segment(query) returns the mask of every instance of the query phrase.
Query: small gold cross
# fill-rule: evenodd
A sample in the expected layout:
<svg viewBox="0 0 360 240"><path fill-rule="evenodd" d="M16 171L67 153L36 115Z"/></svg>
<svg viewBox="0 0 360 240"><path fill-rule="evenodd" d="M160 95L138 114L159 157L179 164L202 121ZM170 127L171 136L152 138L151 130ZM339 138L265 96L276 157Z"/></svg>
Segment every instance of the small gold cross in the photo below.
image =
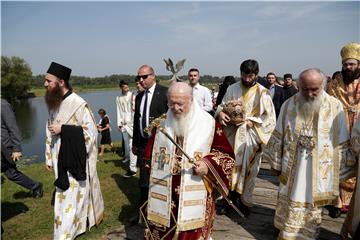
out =
<svg viewBox="0 0 360 240"><path fill-rule="evenodd" d="M60 192L58 195L59 202L62 203L62 202L66 197L67 196L62 193L64 192Z"/></svg>
<svg viewBox="0 0 360 240"><path fill-rule="evenodd" d="M74 226L75 225L79 222L80 219L76 216L75 215L73 222Z"/></svg>
<svg viewBox="0 0 360 240"><path fill-rule="evenodd" d="M58 226L62 224L62 221L60 221L60 217L58 215L55 219L55 222L54 220L56 227L57 230Z"/></svg>
<svg viewBox="0 0 360 240"><path fill-rule="evenodd" d="M79 192L81 191L78 191L77 196L77 202L79 203L80 200L83 196L84 195Z"/></svg>
<svg viewBox="0 0 360 240"><path fill-rule="evenodd" d="M65 213L70 213L68 212L72 209L72 205L70 203L66 209L65 207Z"/></svg>
<svg viewBox="0 0 360 240"><path fill-rule="evenodd" d="M73 179L70 181L70 185L71 191L74 191L74 188L78 186L77 185Z"/></svg>
<svg viewBox="0 0 360 240"><path fill-rule="evenodd" d="M65 231L64 234L64 239L70 239L70 237L71 237L69 232Z"/></svg>

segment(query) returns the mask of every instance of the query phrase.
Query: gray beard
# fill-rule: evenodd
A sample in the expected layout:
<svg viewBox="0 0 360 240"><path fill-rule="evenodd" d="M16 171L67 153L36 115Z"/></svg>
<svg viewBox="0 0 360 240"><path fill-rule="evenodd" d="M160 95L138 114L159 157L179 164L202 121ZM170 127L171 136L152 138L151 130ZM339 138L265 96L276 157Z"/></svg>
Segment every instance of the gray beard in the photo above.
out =
<svg viewBox="0 0 360 240"><path fill-rule="evenodd" d="M170 109L168 114L170 121L171 121L174 129L175 136L180 137L184 137L188 131L189 127L189 124L193 114L193 105L192 105L189 112L179 117L175 117L171 111Z"/></svg>
<svg viewBox="0 0 360 240"><path fill-rule="evenodd" d="M320 111L322 97L324 94L324 92L320 92L322 93L318 96L312 99L307 99L302 96L301 93L300 93L298 109L298 117L299 117L304 120L308 119L312 117L314 113L316 113Z"/></svg>

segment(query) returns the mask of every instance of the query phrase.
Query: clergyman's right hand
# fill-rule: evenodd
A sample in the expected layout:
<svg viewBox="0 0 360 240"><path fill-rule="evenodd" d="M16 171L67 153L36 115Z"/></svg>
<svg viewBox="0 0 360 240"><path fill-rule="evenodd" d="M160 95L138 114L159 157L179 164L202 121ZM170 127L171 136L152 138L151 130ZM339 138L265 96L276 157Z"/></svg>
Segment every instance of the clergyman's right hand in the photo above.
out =
<svg viewBox="0 0 360 240"><path fill-rule="evenodd" d="M50 172L54 171L53 170L53 167L49 165L46 165L46 169Z"/></svg>
<svg viewBox="0 0 360 240"><path fill-rule="evenodd" d="M219 114L219 120L221 125L226 126L228 125L226 124L230 122L230 117L225 113L221 111Z"/></svg>
<svg viewBox="0 0 360 240"><path fill-rule="evenodd" d="M20 152L13 152L11 156L12 160L15 161L15 162L20 160L22 156L22 153Z"/></svg>

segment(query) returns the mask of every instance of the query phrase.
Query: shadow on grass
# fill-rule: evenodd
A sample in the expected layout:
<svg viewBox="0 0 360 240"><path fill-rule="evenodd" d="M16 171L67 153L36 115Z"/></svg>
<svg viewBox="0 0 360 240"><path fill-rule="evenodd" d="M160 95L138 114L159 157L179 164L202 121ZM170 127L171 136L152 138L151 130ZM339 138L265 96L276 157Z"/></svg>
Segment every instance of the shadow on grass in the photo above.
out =
<svg viewBox="0 0 360 240"><path fill-rule="evenodd" d="M21 202L4 202L2 203L1 204L1 221L5 222L6 221L20 214L25 213L30 209L23 203Z"/></svg>
<svg viewBox="0 0 360 240"><path fill-rule="evenodd" d="M2 175L1 176L1 185L5 182L6 178Z"/></svg>
<svg viewBox="0 0 360 240"><path fill-rule="evenodd" d="M103 162L106 164L113 164L115 168L116 167L121 167L123 170L128 171L129 167L127 166L129 166L129 162L125 163L122 163L122 160L104 160Z"/></svg>
<svg viewBox="0 0 360 240"><path fill-rule="evenodd" d="M120 211L119 216L119 220L123 223L128 223L134 217L138 214L138 204L139 196L138 177L134 177L126 179L122 176L119 174L112 174L111 176L115 181L119 188L126 196L130 203L130 205L123 205L121 210Z"/></svg>
<svg viewBox="0 0 360 240"><path fill-rule="evenodd" d="M13 197L15 198L13 199L21 199L30 198L32 197L31 192L32 191L21 191L14 193Z"/></svg>

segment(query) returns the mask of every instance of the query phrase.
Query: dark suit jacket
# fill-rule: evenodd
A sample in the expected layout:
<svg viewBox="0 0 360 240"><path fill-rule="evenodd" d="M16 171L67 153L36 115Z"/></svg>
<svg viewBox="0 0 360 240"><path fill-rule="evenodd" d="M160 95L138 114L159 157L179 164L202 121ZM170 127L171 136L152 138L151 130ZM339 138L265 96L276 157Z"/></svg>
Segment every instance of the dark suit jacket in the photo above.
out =
<svg viewBox="0 0 360 240"><path fill-rule="evenodd" d="M273 98L273 102L275 109L276 115L276 119L279 116L280 110L283 103L285 101L283 92L283 88L277 85L275 85L275 89Z"/></svg>
<svg viewBox="0 0 360 240"><path fill-rule="evenodd" d="M4 146L11 152L9 153L16 152L20 152L22 151L21 146L21 135L18 127L17 124L14 111L12 107L5 99L1 99L1 141Z"/></svg>
<svg viewBox="0 0 360 240"><path fill-rule="evenodd" d="M153 97L150 104L149 117L149 123L156 118L163 114L167 112L168 108L167 103L167 98L166 94L167 92L167 88L158 84L156 84ZM133 144L132 142L133 147L145 149L148 139L143 138L141 134L142 129L140 129L140 117L141 115L140 110L140 106L142 98L144 94L144 90L136 96L135 103L135 109L133 127Z"/></svg>
<svg viewBox="0 0 360 240"><path fill-rule="evenodd" d="M284 97L284 101L296 94L299 91L293 86L292 86L288 88L284 87L283 89Z"/></svg>

